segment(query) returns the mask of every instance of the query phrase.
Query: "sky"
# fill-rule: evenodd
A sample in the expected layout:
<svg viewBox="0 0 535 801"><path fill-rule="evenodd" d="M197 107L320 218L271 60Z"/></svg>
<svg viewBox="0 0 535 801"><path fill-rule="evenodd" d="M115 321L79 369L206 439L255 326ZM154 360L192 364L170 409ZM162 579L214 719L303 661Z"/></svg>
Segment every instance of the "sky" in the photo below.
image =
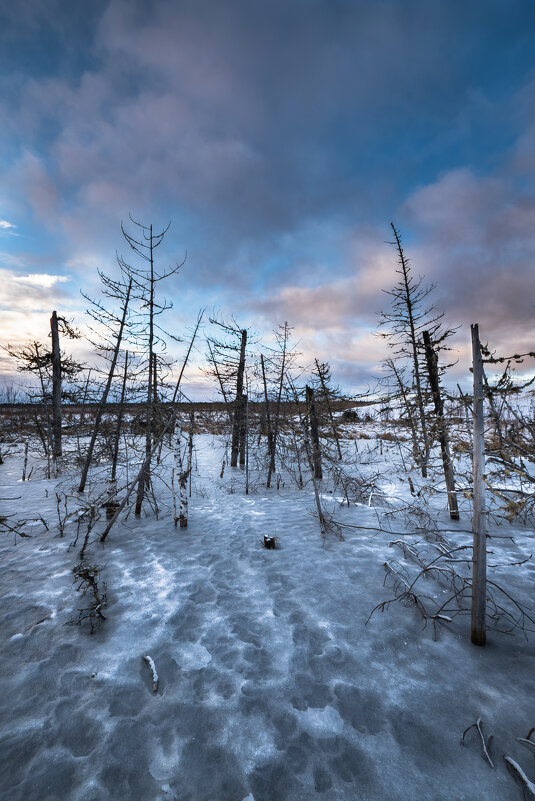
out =
<svg viewBox="0 0 535 801"><path fill-rule="evenodd" d="M329 361L335 382L352 392L372 384L388 351L376 334L379 311L388 307L387 291L396 283L396 255L391 245L390 221L399 228L415 275L436 286L431 298L457 332L455 380L468 380L469 323L479 322L482 338L502 354L534 349L535 326L535 4L529 0L263 0L138 0L29 0L21 5L0 0L0 343L16 344L46 337L52 308L85 327L83 292L99 295L97 268L114 275L117 251L131 258L120 231L130 215L159 229L172 222L160 253L162 267L188 258L164 291L174 304L165 323L178 336L188 331L201 307L252 328L267 342L276 326L287 319L305 360ZM0 353L0 372L5 383L14 380L13 361ZM192 394L210 393L196 372L189 378Z"/></svg>

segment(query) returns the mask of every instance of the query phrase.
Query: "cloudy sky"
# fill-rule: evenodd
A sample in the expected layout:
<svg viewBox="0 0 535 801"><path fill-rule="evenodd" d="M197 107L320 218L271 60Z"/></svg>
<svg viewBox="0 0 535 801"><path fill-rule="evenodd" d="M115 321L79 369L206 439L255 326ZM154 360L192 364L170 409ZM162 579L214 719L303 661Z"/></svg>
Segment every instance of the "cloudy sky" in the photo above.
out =
<svg viewBox="0 0 535 801"><path fill-rule="evenodd" d="M336 382L353 389L368 383L387 351L375 335L377 312L389 303L383 291L395 283L396 255L387 243L391 219L401 229L414 272L437 284L433 297L451 325L458 325L459 375L466 370L470 322L479 322L483 337L500 350L534 349L535 326L535 4L529 0L158 0L29 0L20 4L0 0L0 218L1 340L4 344L44 337L53 307L83 323L81 290L98 292L97 267L113 274L116 251L126 253L119 226L130 214L157 227L171 222L162 263L188 259L166 290L175 305L166 322L176 334L192 323L200 306L217 309L264 335L287 319L305 356L330 361ZM14 367L2 356L0 368L5 375Z"/></svg>

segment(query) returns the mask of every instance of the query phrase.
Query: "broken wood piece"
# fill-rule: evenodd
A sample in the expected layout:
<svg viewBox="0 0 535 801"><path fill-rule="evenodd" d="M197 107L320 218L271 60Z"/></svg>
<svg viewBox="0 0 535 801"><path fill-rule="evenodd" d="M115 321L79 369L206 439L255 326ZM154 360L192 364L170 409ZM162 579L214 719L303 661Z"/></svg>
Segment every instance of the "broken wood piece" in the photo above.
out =
<svg viewBox="0 0 535 801"><path fill-rule="evenodd" d="M531 797L535 798L535 783L530 780L519 765L511 758L504 754L504 759L509 768L518 776L523 784L524 790L528 791Z"/></svg>
<svg viewBox="0 0 535 801"><path fill-rule="evenodd" d="M152 684L152 692L155 693L157 692L159 683L159 679L155 664L151 656L147 655L143 657L143 658L151 670L153 683Z"/></svg>
<svg viewBox="0 0 535 801"><path fill-rule="evenodd" d="M477 729L481 742L483 754L483 758L487 760L493 770L495 768L489 753L490 746L492 739L492 735L485 740L485 738L482 729L482 721L479 717L476 722L467 727L463 733L461 740L461 745L464 745L465 735L473 728Z"/></svg>

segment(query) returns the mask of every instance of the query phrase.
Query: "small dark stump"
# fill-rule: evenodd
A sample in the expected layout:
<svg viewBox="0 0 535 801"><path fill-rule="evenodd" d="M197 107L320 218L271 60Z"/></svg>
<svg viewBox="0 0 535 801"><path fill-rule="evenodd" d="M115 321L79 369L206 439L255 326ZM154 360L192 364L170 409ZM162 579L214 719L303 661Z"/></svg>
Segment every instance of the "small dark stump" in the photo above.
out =
<svg viewBox="0 0 535 801"><path fill-rule="evenodd" d="M266 549L277 549L279 546L279 542L278 537L265 535L264 536L263 544Z"/></svg>
<svg viewBox="0 0 535 801"><path fill-rule="evenodd" d="M116 511L120 506L119 502L115 501L108 501L104 503L103 502L102 506L106 511L106 520L110 520L114 515Z"/></svg>

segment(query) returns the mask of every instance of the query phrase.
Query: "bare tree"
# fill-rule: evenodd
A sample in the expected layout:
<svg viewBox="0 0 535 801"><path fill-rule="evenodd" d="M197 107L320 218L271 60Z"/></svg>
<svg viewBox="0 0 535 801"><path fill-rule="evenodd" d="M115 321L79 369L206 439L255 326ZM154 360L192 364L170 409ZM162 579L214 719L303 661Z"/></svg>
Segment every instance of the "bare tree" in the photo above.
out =
<svg viewBox="0 0 535 801"><path fill-rule="evenodd" d="M123 235L129 246L140 259L142 263L139 267L130 265L122 256L118 256L118 262L125 275L132 280L133 296L140 304L140 316L144 319L145 325L141 340L146 360L146 403L145 426L145 455L140 479L138 485L135 510L136 516L140 516L145 492L149 485L151 468L155 377L154 372L154 353L157 346L165 349L165 335L170 336L158 324L156 318L173 304L157 300L156 289L160 282L178 272L185 262L185 258L179 263L162 271L158 271L155 266L155 252L162 243L170 225L158 233L154 232L152 224L147 226L129 217L136 230L136 236L128 232L121 226Z"/></svg>
<svg viewBox="0 0 535 801"><path fill-rule="evenodd" d="M474 388L473 469L473 565L471 625L471 642L483 647L486 642L486 535L487 531L484 476L485 464L483 367L478 324L471 325L473 364Z"/></svg>
<svg viewBox="0 0 535 801"><path fill-rule="evenodd" d="M112 298L122 300L122 308L119 316L104 308L100 301L93 300L84 295L91 303L90 314L106 331L111 340L105 347L106 352L111 350L111 358L107 378L97 410L91 438L83 467L78 492L84 491L88 473L91 463L94 449L102 418L112 384L125 328L132 287L132 278L130 277L127 283L113 280L99 271L105 295Z"/></svg>
<svg viewBox="0 0 535 801"><path fill-rule="evenodd" d="M426 417L424 384L420 362L419 343L423 330L429 330L433 338L443 314L437 314L434 306L426 307L426 300L435 285L426 287L422 285L422 278L415 279L409 260L404 253L399 232L392 222L391 225L395 240L392 244L397 248L399 269L395 271L399 276L398 282L392 290L385 290L392 299L391 309L385 312L380 312L380 326L384 326L386 330L378 332L393 349L396 359L406 359L410 362L412 385L409 391L414 394L419 431L418 459L422 477L426 477L430 451L430 440Z"/></svg>

